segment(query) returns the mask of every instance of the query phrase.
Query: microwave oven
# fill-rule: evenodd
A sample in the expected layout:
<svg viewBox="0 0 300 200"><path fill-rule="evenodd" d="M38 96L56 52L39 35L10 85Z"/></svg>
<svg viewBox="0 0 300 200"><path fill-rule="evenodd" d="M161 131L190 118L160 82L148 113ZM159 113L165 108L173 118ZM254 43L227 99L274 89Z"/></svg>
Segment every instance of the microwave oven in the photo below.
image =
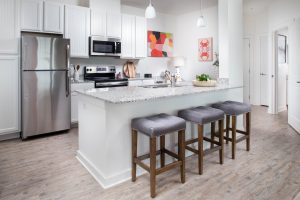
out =
<svg viewBox="0 0 300 200"><path fill-rule="evenodd" d="M91 36L90 39L90 55L93 56L113 56L120 57L121 55L121 40L116 38L108 38L97 36Z"/></svg>

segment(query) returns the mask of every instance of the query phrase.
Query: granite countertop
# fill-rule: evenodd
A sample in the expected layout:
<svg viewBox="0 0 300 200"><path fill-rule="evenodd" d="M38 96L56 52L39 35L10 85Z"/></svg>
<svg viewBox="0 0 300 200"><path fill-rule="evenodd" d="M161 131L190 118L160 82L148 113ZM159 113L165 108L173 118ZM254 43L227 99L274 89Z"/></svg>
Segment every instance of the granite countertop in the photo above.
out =
<svg viewBox="0 0 300 200"><path fill-rule="evenodd" d="M191 83L181 83L178 87L156 88L150 88L147 86L143 86L108 88L104 88L80 90L75 90L80 94L95 98L111 103L117 104L135 102L152 100L171 97L202 93L209 92L238 88L242 88L242 86L231 86L227 84L221 85L214 87L194 87Z"/></svg>

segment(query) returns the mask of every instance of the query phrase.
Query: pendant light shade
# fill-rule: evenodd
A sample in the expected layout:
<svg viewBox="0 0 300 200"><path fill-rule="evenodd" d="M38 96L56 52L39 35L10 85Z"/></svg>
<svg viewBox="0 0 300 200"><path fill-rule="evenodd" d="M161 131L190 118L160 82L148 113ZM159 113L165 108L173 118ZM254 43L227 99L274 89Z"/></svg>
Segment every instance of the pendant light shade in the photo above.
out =
<svg viewBox="0 0 300 200"><path fill-rule="evenodd" d="M201 28L206 26L205 21L203 16L199 16L201 17L198 17L197 22L197 27Z"/></svg>
<svg viewBox="0 0 300 200"><path fill-rule="evenodd" d="M155 9L152 5L152 4L151 0L150 1L150 2L147 8L146 7L145 16L147 19L151 19L156 17L156 13Z"/></svg>
<svg viewBox="0 0 300 200"><path fill-rule="evenodd" d="M197 20L197 27L201 28L206 26L206 25L202 12L202 0L200 0L200 15Z"/></svg>

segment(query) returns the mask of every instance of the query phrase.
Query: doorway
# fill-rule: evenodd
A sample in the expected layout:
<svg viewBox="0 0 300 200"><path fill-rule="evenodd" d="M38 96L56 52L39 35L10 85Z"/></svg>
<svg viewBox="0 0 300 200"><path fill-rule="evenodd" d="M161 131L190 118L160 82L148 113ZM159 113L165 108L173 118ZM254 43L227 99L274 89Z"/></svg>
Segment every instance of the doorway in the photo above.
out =
<svg viewBox="0 0 300 200"><path fill-rule="evenodd" d="M288 32L288 27L277 30L275 33L275 113L277 113L285 111L288 109L288 83L289 65L288 58L289 60L288 51L288 43L289 39Z"/></svg>

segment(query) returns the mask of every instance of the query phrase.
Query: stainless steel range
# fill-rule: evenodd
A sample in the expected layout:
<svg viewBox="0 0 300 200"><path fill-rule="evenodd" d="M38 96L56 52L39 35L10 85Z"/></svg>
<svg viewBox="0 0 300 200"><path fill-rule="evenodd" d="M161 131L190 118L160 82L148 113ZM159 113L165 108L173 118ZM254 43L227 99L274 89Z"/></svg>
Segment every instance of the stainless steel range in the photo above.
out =
<svg viewBox="0 0 300 200"><path fill-rule="evenodd" d="M99 88L116 87L121 87L128 86L128 79L117 79L116 76L116 70L115 66L91 66L89 67L85 67L84 70L84 79L86 80L90 80L95 82L95 88Z"/></svg>

